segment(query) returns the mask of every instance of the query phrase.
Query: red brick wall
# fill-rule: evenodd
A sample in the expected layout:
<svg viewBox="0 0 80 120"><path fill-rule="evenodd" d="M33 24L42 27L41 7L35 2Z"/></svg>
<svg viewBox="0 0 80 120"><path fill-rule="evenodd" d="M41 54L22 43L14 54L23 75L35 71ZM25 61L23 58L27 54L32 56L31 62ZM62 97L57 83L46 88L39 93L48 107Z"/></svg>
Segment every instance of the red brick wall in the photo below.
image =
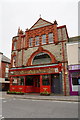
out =
<svg viewBox="0 0 80 120"><path fill-rule="evenodd" d="M0 77L5 78L5 72L6 64L8 64L10 69L10 65L9 63L2 62L1 65L2 69L2 73Z"/></svg>
<svg viewBox="0 0 80 120"><path fill-rule="evenodd" d="M65 41L62 41L64 40L60 38L60 40L59 40L59 36L58 29L60 29L65 28L66 30L66 26L57 27L57 24L52 24L50 25L34 29L28 29L25 31L25 35L22 33L18 33L18 36L15 36L12 41L12 46L11 61L11 66L14 66L12 65L13 57L16 56L16 67L19 66L24 65L23 64L24 62L23 55L24 57L24 52L26 49L26 52L29 47L29 38L33 38L32 47L31 45L32 49L34 47L39 47L44 46L44 44L42 44L42 35L44 35L45 33L46 37L46 44L45 45L53 44L56 46L59 42L66 42L67 38ZM49 33L53 33L53 35L54 43L49 43L48 39L48 35ZM36 46L35 43L35 37L38 36L39 36L39 45ZM17 42L17 46L16 50L12 49L14 48L14 44L15 40ZM20 58L21 61L18 61ZM62 35L63 37L64 32ZM18 65L19 62L21 63ZM55 47L56 51L57 51L57 50ZM19 38L16 38L17 37Z"/></svg>
<svg viewBox="0 0 80 120"><path fill-rule="evenodd" d="M40 28L39 28L32 30L26 31L25 45L25 48L28 48L29 40L29 38L33 37L34 39L36 36L40 36L40 45L42 45L41 39L41 35L46 34L46 41L48 45L48 35L49 33L53 33L54 35L54 43L58 42L58 38L57 40L58 36L57 31L57 26L55 25L49 25L51 26L47 26ZM33 42L33 47L34 45L34 40Z"/></svg>
<svg viewBox="0 0 80 120"><path fill-rule="evenodd" d="M46 42L48 45L48 33L53 33L54 35L54 43L58 42L58 35L57 30L57 26L58 25L55 24L51 25L39 28L33 30L29 30L25 32L25 37L23 34L19 34L18 40L16 40L16 36L15 38L12 42L12 51L14 47L15 46L13 46L15 41L17 41L17 46L17 50L20 50L24 48L28 48L29 46L29 38L32 37L33 37L34 41L33 39L33 48L35 45L35 37L38 36L40 37L40 45L39 46L43 45L42 44L41 39L42 41L41 36L41 35L46 34ZM23 47L21 47L21 40L23 43L22 38L22 37L26 39L24 41L25 43Z"/></svg>

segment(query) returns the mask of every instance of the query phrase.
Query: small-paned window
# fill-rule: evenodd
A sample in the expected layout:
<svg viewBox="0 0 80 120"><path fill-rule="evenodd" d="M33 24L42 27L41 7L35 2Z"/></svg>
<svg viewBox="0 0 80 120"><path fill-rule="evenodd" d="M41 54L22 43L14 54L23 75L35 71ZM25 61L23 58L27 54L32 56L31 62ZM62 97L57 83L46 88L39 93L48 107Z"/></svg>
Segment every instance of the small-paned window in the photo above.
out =
<svg viewBox="0 0 80 120"><path fill-rule="evenodd" d="M48 35L48 39L49 43L53 43L53 33L49 33Z"/></svg>
<svg viewBox="0 0 80 120"><path fill-rule="evenodd" d="M42 44L46 44L46 35L42 35Z"/></svg>
<svg viewBox="0 0 80 120"><path fill-rule="evenodd" d="M18 79L18 85L24 85L24 76L20 76Z"/></svg>
<svg viewBox="0 0 80 120"><path fill-rule="evenodd" d="M29 47L32 47L33 42L33 38L29 38Z"/></svg>
<svg viewBox="0 0 80 120"><path fill-rule="evenodd" d="M80 85L80 71L76 71L78 72L73 72L72 75L72 84L75 85Z"/></svg>
<svg viewBox="0 0 80 120"><path fill-rule="evenodd" d="M18 78L17 77L13 77L12 80L12 85L17 85Z"/></svg>
<svg viewBox="0 0 80 120"><path fill-rule="evenodd" d="M13 45L14 45L14 50L16 50L17 44L15 41Z"/></svg>
<svg viewBox="0 0 80 120"><path fill-rule="evenodd" d="M72 78L72 84L74 85L78 85L78 78Z"/></svg>
<svg viewBox="0 0 80 120"><path fill-rule="evenodd" d="M50 85L50 75L42 75L42 85L46 86L49 85Z"/></svg>
<svg viewBox="0 0 80 120"><path fill-rule="evenodd" d="M35 39L35 44L36 46L39 45L39 36L36 36Z"/></svg>

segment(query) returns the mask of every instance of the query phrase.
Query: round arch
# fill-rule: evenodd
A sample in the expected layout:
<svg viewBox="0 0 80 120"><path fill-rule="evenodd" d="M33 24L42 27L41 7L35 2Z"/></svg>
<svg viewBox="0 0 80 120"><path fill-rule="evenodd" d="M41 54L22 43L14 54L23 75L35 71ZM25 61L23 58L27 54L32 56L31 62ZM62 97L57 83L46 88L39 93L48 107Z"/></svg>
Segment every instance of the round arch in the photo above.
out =
<svg viewBox="0 0 80 120"><path fill-rule="evenodd" d="M46 50L41 47L39 47L38 50L37 50L32 54L28 60L27 65L28 66L32 65L32 62L35 56L40 53L44 53L49 55L51 59L51 62L49 63L55 63L57 61L52 53L47 50Z"/></svg>

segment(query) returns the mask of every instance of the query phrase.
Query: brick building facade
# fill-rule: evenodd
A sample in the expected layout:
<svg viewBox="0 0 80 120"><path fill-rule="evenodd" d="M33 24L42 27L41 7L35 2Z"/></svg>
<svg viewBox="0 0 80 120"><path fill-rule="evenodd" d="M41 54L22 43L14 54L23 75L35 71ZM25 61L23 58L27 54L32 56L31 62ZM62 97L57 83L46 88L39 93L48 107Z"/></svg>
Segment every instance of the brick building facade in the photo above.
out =
<svg viewBox="0 0 80 120"><path fill-rule="evenodd" d="M8 90L9 88L9 82L10 84L9 77L9 70L11 63L9 58L8 58L4 55L2 55L4 54L0 52L0 90Z"/></svg>
<svg viewBox="0 0 80 120"><path fill-rule="evenodd" d="M67 57L66 44L68 40L68 35L66 25L60 26L58 28L57 23L57 21L54 21L54 23L49 22L41 18L39 18L37 22L29 29L26 29L25 34L19 27L18 31L18 35L12 38L12 46L11 59L10 78L11 78L10 83L10 91L21 91L26 93L29 92L47 92L57 94L69 95L69 85L67 67Z"/></svg>

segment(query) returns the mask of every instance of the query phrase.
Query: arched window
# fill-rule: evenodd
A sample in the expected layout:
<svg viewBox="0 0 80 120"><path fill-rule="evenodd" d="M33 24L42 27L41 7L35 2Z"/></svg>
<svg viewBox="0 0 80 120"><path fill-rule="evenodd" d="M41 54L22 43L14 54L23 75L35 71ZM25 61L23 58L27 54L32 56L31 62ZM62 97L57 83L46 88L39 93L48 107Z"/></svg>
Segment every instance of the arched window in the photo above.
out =
<svg viewBox="0 0 80 120"><path fill-rule="evenodd" d="M33 58L32 65L40 64L44 64L51 63L51 59L49 55L46 53L42 52L38 54Z"/></svg>

